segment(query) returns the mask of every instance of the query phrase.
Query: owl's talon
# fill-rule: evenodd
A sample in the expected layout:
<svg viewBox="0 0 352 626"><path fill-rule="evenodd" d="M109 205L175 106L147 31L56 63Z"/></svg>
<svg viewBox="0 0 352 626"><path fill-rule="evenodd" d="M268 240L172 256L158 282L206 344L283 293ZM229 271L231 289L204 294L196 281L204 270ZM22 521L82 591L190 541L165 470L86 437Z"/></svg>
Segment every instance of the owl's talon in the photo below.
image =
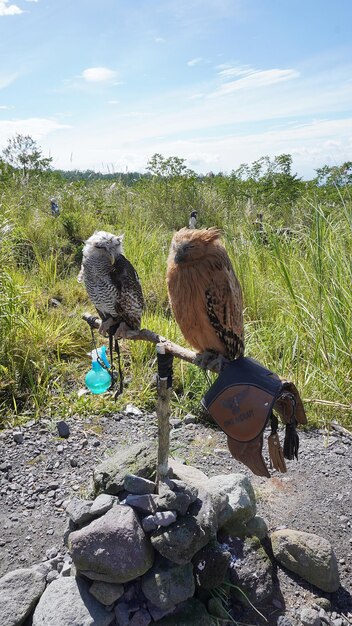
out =
<svg viewBox="0 0 352 626"><path fill-rule="evenodd" d="M125 322L121 322L116 331L114 335L115 340L116 339L126 339L128 333L128 337L131 337L131 332L133 332L132 330Z"/></svg>
<svg viewBox="0 0 352 626"><path fill-rule="evenodd" d="M222 355L213 351L207 350L202 353L197 354L195 361L195 364L204 369L216 370L220 372L223 368L227 362L227 359Z"/></svg>
<svg viewBox="0 0 352 626"><path fill-rule="evenodd" d="M116 323L114 319L110 317L110 318L101 322L98 330L99 334L103 335L101 336L106 336L106 334L110 327L115 323Z"/></svg>

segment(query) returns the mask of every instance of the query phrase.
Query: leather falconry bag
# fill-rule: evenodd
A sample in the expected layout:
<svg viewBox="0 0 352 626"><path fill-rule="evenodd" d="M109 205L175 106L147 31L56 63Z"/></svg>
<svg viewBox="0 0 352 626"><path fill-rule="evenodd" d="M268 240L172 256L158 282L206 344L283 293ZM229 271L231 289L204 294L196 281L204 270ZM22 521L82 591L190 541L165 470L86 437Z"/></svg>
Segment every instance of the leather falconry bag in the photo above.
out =
<svg viewBox="0 0 352 626"><path fill-rule="evenodd" d="M271 433L268 438L270 466L279 471L287 472L285 459L298 458L299 439L296 430L296 424L306 424L307 420L302 401L294 384L281 378L253 359L246 357L241 357L227 364L215 382L202 399L202 404L214 420L226 434L229 450L234 458L248 466L255 475L271 477L262 454L264 430L269 422L271 426ZM282 449L277 431L279 422L272 409L277 412L286 427L284 446Z"/></svg>

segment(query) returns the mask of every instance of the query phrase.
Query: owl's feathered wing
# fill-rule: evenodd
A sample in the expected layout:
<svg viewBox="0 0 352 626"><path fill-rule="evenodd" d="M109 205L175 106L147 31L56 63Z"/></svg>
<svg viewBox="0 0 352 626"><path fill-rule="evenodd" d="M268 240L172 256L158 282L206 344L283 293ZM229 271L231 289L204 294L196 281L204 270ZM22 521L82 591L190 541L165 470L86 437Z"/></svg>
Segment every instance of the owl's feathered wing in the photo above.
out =
<svg viewBox="0 0 352 626"><path fill-rule="evenodd" d="M194 231L194 236L190 235L185 244L175 235L168 260L167 283L170 301L175 318L186 340L197 350L201 352L208 350L217 352L232 360L244 354L243 326L243 307L241 287L232 267L231 262L225 249L214 234L214 242L204 244L201 240L203 231ZM186 262L176 262L175 250L181 246L190 244L191 249ZM195 251L197 245L202 245L205 253L200 255ZM211 232L203 230L205 238L211 236ZM186 236L190 232L185 229Z"/></svg>
<svg viewBox="0 0 352 626"><path fill-rule="evenodd" d="M235 275L231 265L230 260L225 258L223 266L221 268L213 270L208 286L205 291L206 305L206 310L210 323L216 334L225 348L224 353L226 357L232 360L242 356L244 352L243 329L243 314L242 293L240 285Z"/></svg>
<svg viewBox="0 0 352 626"><path fill-rule="evenodd" d="M140 329L142 313L144 309L144 300L141 286L138 275L133 266L128 259L121 254L115 261L110 272L110 276L111 282L115 290L114 307L116 313L113 317L117 317L119 321L124 321L132 330L136 330Z"/></svg>
<svg viewBox="0 0 352 626"><path fill-rule="evenodd" d="M95 306L102 320L112 317L118 323L124 322L133 330L139 330L144 306L144 300L141 286L138 275L130 261L120 253L113 264L107 262L105 257L88 256L83 261L80 277L84 282L89 298Z"/></svg>

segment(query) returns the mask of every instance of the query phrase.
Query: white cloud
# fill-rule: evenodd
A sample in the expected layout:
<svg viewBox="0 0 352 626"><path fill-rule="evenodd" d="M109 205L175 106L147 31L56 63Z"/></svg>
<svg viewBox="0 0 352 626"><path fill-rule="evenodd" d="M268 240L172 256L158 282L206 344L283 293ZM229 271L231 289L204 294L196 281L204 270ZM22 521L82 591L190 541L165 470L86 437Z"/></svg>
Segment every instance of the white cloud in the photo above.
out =
<svg viewBox="0 0 352 626"><path fill-rule="evenodd" d="M165 43L165 39L161 37L155 37L154 40L154 42L158 44L162 44Z"/></svg>
<svg viewBox="0 0 352 626"><path fill-rule="evenodd" d="M13 107L11 107L7 105L0 105L0 110L9 110Z"/></svg>
<svg viewBox="0 0 352 626"><path fill-rule="evenodd" d="M207 96L210 98L218 97L230 94L240 90L250 90L268 86L281 82L291 80L299 77L299 72L292 69L270 69L272 70L252 71L241 70L241 73L246 75L236 80L227 82L220 86L221 87ZM232 70L224 70L220 73L224 76L235 75L223 72L227 72L236 71L233 67Z"/></svg>
<svg viewBox="0 0 352 626"><path fill-rule="evenodd" d="M110 100L109 99L108 104L113 105L119 104L121 102L118 100Z"/></svg>
<svg viewBox="0 0 352 626"><path fill-rule="evenodd" d="M21 9L16 5L12 4L8 6L8 0L0 0L0 16L17 15L23 13L22 9Z"/></svg>
<svg viewBox="0 0 352 626"><path fill-rule="evenodd" d="M82 78L88 82L99 83L105 82L109 82L116 78L117 75L115 71L105 67L94 67L90 68L86 68L82 73Z"/></svg>
<svg viewBox="0 0 352 626"><path fill-rule="evenodd" d="M27 118L29 119L5 120L0 120L0 144L4 143L11 137L17 134L29 135L37 141L58 130L69 129L70 126L61 124L53 119L43 118Z"/></svg>
<svg viewBox="0 0 352 626"><path fill-rule="evenodd" d="M192 67L199 64L203 61L203 58L201 57L197 57L188 61L187 64L188 66Z"/></svg>

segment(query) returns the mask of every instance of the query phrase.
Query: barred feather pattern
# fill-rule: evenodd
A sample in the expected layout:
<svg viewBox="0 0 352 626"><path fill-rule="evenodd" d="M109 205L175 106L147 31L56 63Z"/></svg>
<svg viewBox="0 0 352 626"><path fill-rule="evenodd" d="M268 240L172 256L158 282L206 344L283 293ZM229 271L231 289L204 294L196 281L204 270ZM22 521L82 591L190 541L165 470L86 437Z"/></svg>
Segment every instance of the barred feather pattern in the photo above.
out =
<svg viewBox="0 0 352 626"><path fill-rule="evenodd" d="M136 271L128 259L120 252L113 261L111 255L102 247L87 247L83 257L80 279L84 282L89 298L96 308L103 321L110 317L115 319L117 324L124 322L133 330L139 330L144 306L144 300L141 285Z"/></svg>

